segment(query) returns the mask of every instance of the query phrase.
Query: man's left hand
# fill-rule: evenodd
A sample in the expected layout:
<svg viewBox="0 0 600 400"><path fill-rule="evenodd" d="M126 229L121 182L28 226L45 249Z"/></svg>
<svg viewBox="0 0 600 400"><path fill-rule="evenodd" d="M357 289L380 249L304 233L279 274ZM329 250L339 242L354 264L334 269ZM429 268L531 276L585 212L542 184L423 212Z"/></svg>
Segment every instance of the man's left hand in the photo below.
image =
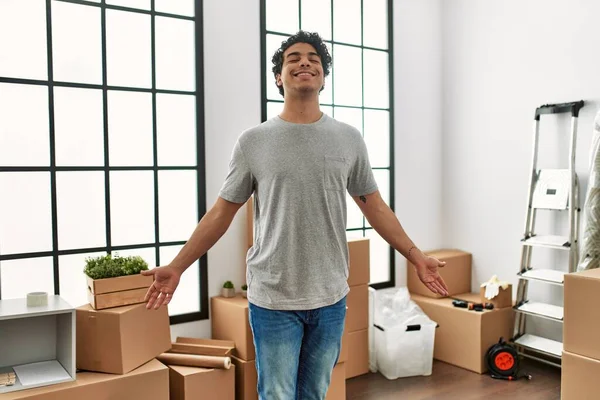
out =
<svg viewBox="0 0 600 400"><path fill-rule="evenodd" d="M434 293L444 296L448 296L448 287L438 272L438 268L444 267L446 263L438 260L436 258L429 256L425 256L424 262L419 266L415 267L418 276L425 286Z"/></svg>

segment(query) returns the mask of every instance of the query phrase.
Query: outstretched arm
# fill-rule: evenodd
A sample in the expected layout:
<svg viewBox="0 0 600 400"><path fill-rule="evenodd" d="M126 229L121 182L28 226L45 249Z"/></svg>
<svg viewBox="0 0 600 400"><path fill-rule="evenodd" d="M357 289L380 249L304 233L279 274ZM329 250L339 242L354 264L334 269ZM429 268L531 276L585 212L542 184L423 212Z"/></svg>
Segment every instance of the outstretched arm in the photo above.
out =
<svg viewBox="0 0 600 400"><path fill-rule="evenodd" d="M180 277L189 266L201 257L219 240L229 227L235 215L243 204L230 202L219 197L215 204L203 217L196 227L190 238L170 264L147 271L142 271L142 275L154 275L154 282L146 293L147 308L158 308L169 303L179 283Z"/></svg>
<svg viewBox="0 0 600 400"><path fill-rule="evenodd" d="M383 200L378 190L374 193L364 196L353 196L353 198L370 224L378 233L385 240L415 266L418 276L428 289L435 293L442 295L448 295L448 288L440 275L437 268L445 266L445 262L441 262L434 258L423 254L407 235L395 214Z"/></svg>

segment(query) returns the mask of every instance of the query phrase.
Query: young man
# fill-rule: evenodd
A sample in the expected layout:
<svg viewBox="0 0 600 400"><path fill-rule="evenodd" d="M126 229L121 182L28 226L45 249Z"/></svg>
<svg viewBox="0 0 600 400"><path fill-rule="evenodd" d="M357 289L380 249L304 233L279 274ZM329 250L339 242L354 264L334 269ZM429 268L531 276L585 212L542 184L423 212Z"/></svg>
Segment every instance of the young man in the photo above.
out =
<svg viewBox="0 0 600 400"><path fill-rule="evenodd" d="M254 194L255 243L247 255L247 278L250 322L255 343L259 398L269 400L324 399L330 382L330 377L339 355L346 311L348 256L346 233L346 190L351 195L372 226L386 241L415 265L419 277L433 293L447 294L447 288L437 270L443 263L420 252L405 233L395 215L381 198L374 179L363 138L355 128L330 118L319 110L319 94L329 73L331 58L319 34L300 32L284 41L273 57L275 82L284 98L282 114L242 133L234 148L229 172L215 205L203 217L188 242L169 265L143 272L156 280L147 295L147 308L156 308L169 303L184 270L208 251L226 231L239 208Z"/></svg>

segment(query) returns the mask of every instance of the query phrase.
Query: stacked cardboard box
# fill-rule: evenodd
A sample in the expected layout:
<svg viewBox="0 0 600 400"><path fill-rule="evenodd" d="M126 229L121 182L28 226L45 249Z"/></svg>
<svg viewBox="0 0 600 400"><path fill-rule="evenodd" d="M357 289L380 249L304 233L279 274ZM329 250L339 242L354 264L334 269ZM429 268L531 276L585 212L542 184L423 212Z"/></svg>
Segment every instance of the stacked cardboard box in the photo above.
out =
<svg viewBox="0 0 600 400"><path fill-rule="evenodd" d="M600 309L598 305L600 301L600 269L594 269L589 271L566 274L564 284L564 318L561 389L561 399L566 400L580 400L597 399L600 392L600 383L597 378L600 373L600 347L598 343L599 339L597 333L600 329Z"/></svg>
<svg viewBox="0 0 600 400"><path fill-rule="evenodd" d="M219 297L211 297L211 314L212 338L232 341L236 344L231 357L235 369L236 400L257 400L257 373L255 361L256 357L252 333L249 322L248 305L248 300L240 295L231 298ZM345 367L344 362L348 357L348 341L346 335L338 363L333 371L332 378L327 400L340 400L345 399Z"/></svg>
<svg viewBox="0 0 600 400"><path fill-rule="evenodd" d="M211 298L211 315L212 337L215 339L232 341L235 345L231 358L235 368L235 383L236 389L235 391L237 400L257 400L257 373L255 363L255 352L252 333L249 323L248 303L247 299L238 294L236 297L228 298L218 296Z"/></svg>
<svg viewBox="0 0 600 400"><path fill-rule="evenodd" d="M471 286L472 254L459 250L439 250L426 253L446 262L446 266L440 269L440 274L448 286L449 292L448 298L444 298L428 290L419 279L412 264L408 263L407 270L407 285L412 298L432 320L438 323L436 331L434 346L434 358L481 374L487 372L488 368L485 363L485 355L490 347L499 341L500 336L507 340L513 336L514 316L512 307L512 300L508 301L504 298L511 289L502 294L503 298L497 301L498 306L491 310L475 311L453 306L453 299L458 299L474 303L482 302L481 292L471 293Z"/></svg>
<svg viewBox="0 0 600 400"><path fill-rule="evenodd" d="M347 298L347 311L346 324L348 347L348 360L346 364L346 377L347 379L365 374L369 372L369 336L368 324L369 318L368 307L370 271L370 242L368 238L361 238L348 240L349 256L349 271L348 284L351 288Z"/></svg>
<svg viewBox="0 0 600 400"><path fill-rule="evenodd" d="M210 394L211 398L217 400L235 400L235 390L236 370L235 365L231 365L229 369L219 368L205 368L175 365L169 365L170 400L187 400L196 399L201 393ZM230 357L235 345L232 341L224 341L198 338L178 337L171 347L170 353L182 354L192 356L203 356L218 357L224 360Z"/></svg>

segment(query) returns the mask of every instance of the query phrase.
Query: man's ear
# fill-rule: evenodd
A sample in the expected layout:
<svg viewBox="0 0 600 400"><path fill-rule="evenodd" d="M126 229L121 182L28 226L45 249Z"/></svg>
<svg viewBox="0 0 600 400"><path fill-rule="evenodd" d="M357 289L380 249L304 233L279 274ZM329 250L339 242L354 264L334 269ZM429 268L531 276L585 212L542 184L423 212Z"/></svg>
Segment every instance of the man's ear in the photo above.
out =
<svg viewBox="0 0 600 400"><path fill-rule="evenodd" d="M283 84L282 80L281 79L281 74L277 74L276 77L276 82L277 86L281 87Z"/></svg>

